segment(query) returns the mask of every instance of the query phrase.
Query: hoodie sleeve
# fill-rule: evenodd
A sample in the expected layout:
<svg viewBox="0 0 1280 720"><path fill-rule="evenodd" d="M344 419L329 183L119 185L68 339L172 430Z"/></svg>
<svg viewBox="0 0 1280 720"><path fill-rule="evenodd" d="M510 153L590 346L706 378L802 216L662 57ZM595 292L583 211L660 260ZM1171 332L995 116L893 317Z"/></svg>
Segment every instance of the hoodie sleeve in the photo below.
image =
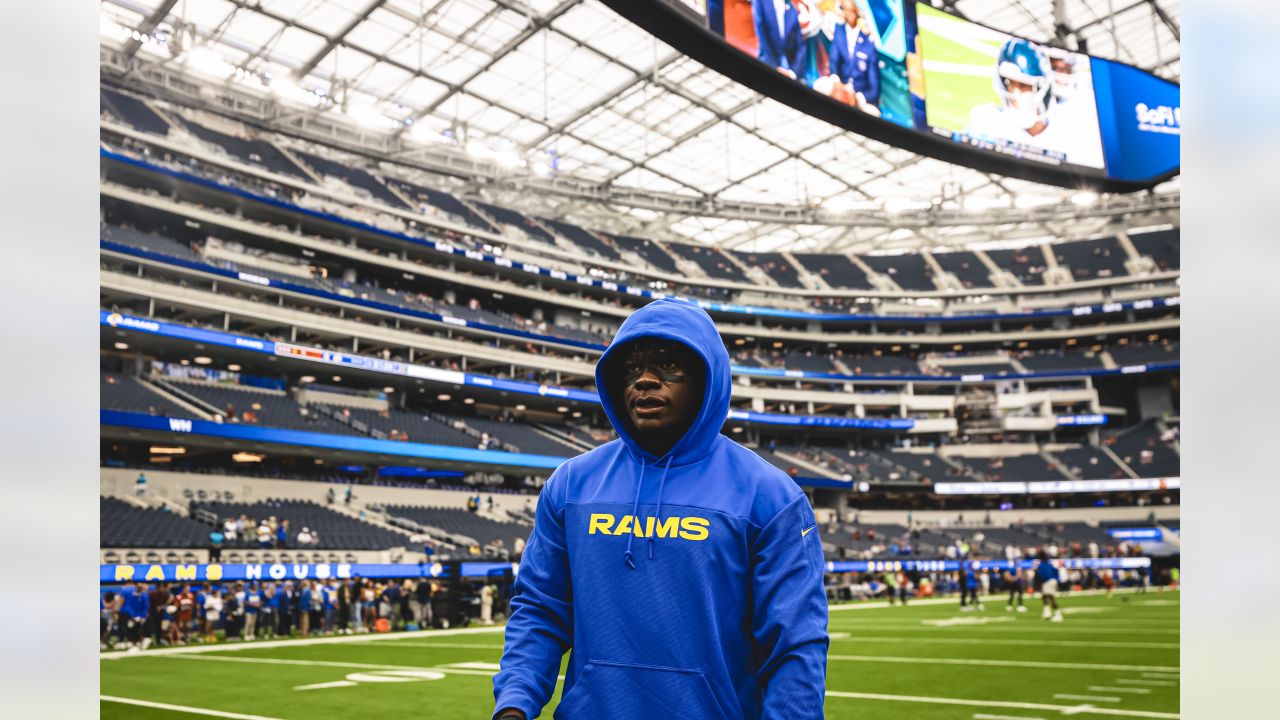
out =
<svg viewBox="0 0 1280 720"><path fill-rule="evenodd" d="M537 717L554 692L562 656L571 647L572 593L564 524L563 508L556 508L553 497L564 482L562 466L556 470L544 487L536 507L534 527L521 559L512 605L512 613L506 627L504 648L499 671L494 678L495 713L510 707L522 711L529 720Z"/></svg>
<svg viewBox="0 0 1280 720"><path fill-rule="evenodd" d="M823 580L824 561L815 519L806 497L801 494L789 503L761 530L753 549L753 611L752 630L758 667L757 678L763 690L761 719L818 720L822 719L825 694L826 657L829 641L827 630L827 605Z"/></svg>

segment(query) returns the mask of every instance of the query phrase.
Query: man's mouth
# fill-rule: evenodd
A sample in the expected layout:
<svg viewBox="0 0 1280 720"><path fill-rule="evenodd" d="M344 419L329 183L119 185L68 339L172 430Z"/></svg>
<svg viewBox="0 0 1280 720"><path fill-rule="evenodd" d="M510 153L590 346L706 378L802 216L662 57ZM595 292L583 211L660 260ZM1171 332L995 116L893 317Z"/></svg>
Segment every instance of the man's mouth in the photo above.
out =
<svg viewBox="0 0 1280 720"><path fill-rule="evenodd" d="M631 406L635 414L641 416L649 416L658 414L669 404L667 400L654 396L643 396L632 401Z"/></svg>

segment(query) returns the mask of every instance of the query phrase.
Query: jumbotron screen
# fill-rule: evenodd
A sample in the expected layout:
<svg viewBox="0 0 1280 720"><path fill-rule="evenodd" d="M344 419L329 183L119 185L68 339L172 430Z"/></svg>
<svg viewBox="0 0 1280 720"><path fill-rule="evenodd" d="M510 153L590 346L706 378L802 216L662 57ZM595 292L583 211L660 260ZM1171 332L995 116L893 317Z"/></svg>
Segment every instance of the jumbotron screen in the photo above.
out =
<svg viewBox="0 0 1280 720"><path fill-rule="evenodd" d="M639 7L658 3L608 3L676 47L722 71L733 67L714 54L726 50L714 37L811 92L778 99L830 121L832 111L827 103L814 103L810 93L818 93L864 117L843 124L874 137L953 162L1061 184L1084 177L1114 181L1109 189L1138 189L1177 174L1180 163L1180 86L1131 66L1029 41L909 0L670 0L684 21L702 26L701 36L677 32L672 23L653 22ZM758 72L726 73L769 95L776 82L762 82ZM923 141L922 135L942 142Z"/></svg>

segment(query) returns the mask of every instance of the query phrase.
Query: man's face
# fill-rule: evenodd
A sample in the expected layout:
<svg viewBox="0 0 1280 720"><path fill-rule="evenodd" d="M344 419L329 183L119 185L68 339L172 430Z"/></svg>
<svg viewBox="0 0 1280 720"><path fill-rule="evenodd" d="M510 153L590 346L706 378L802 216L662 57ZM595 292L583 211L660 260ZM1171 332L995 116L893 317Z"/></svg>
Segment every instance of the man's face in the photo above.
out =
<svg viewBox="0 0 1280 720"><path fill-rule="evenodd" d="M841 7L844 20L850 26L856 26L859 19L859 15L857 7L853 0L842 0Z"/></svg>
<svg viewBox="0 0 1280 720"><path fill-rule="evenodd" d="M691 349L681 343L659 339L641 339L625 347L619 362L622 387L621 397L631 424L639 433L652 436L668 436L672 444L687 430L700 406L703 387L703 363Z"/></svg>

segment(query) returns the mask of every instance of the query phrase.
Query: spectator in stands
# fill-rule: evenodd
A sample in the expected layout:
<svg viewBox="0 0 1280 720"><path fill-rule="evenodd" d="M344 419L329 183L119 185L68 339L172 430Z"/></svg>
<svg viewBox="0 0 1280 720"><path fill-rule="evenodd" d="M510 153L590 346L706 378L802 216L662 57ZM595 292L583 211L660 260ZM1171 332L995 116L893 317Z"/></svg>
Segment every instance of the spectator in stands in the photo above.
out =
<svg viewBox="0 0 1280 720"><path fill-rule="evenodd" d="M277 549L286 549L288 545L289 532L288 527L289 522L286 518L279 521L276 536Z"/></svg>
<svg viewBox="0 0 1280 720"><path fill-rule="evenodd" d="M312 542L312 536L309 528L304 526L297 536L296 541L298 547L304 548L310 546Z"/></svg>
<svg viewBox="0 0 1280 720"><path fill-rule="evenodd" d="M215 528L209 535L210 540L209 555L209 563L217 563L221 561L221 553L223 545L225 541L225 537L222 532Z"/></svg>
<svg viewBox="0 0 1280 720"><path fill-rule="evenodd" d="M500 670L494 680L497 719L536 717L553 694L563 653L570 647L576 657L600 657L611 648L628 647L630 663L703 668L713 695L737 699L732 716L822 718L828 638L822 547L813 512L803 493L784 474L719 432L729 409L731 383L728 352L709 315L695 305L665 297L640 308L627 319L595 367L604 410L620 439L559 465L544 488L518 577ZM585 708L627 708L618 717L643 717L644 688L616 683L570 663L566 680ZM754 587L749 601L719 591L727 584ZM714 712L704 700L680 714L701 718ZM615 502L631 500L631 512L618 517ZM661 642L635 644L627 638L658 636ZM683 622L693 616L712 619L711 624ZM593 517L592 534L578 519ZM729 548L750 548L744 555Z"/></svg>
<svg viewBox="0 0 1280 720"><path fill-rule="evenodd" d="M145 496L147 489L147 479L144 473L140 472L135 481L135 491L137 496L141 497Z"/></svg>
<svg viewBox="0 0 1280 720"><path fill-rule="evenodd" d="M271 532L265 519L258 526L256 531L257 543L259 548L265 550L271 548Z"/></svg>

